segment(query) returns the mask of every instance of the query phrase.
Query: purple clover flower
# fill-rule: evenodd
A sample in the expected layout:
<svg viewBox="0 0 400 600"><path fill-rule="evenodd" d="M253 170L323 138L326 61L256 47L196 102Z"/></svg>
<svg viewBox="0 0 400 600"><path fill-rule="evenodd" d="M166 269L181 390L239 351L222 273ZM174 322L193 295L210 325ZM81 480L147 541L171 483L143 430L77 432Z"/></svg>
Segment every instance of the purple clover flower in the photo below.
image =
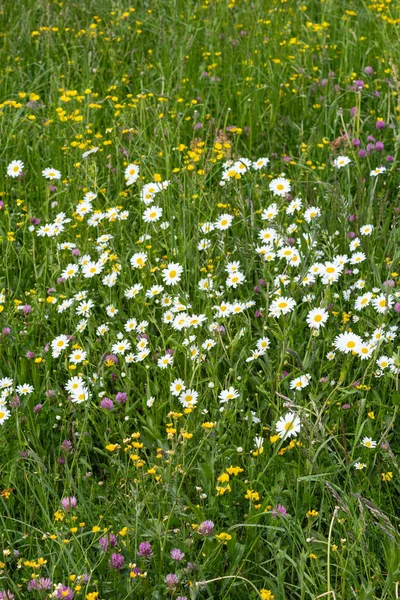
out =
<svg viewBox="0 0 400 600"><path fill-rule="evenodd" d="M21 403L20 399L18 395L14 395L11 400L10 402L10 406L11 408L15 408L21 405Z"/></svg>
<svg viewBox="0 0 400 600"><path fill-rule="evenodd" d="M183 552L179 551L181 550L176 548L174 549L172 549L170 553L171 558L176 561L181 561L184 557L185 556Z"/></svg>
<svg viewBox="0 0 400 600"><path fill-rule="evenodd" d="M170 590L174 590L179 581L178 577L174 574L168 574L165 578L165 582Z"/></svg>
<svg viewBox="0 0 400 600"><path fill-rule="evenodd" d="M153 554L150 542L145 541L147 542L142 542L139 546L139 550L136 554L141 557L148 558L152 556Z"/></svg>
<svg viewBox="0 0 400 600"><path fill-rule="evenodd" d="M212 536L214 532L214 522L210 520L206 520L201 523L198 530L201 535L205 537Z"/></svg>
<svg viewBox="0 0 400 600"><path fill-rule="evenodd" d="M71 451L72 449L72 444L70 440L64 440L61 445L61 449L65 452L67 453Z"/></svg>
<svg viewBox="0 0 400 600"><path fill-rule="evenodd" d="M352 87L353 91L359 91L364 88L365 84L363 80L355 80Z"/></svg>
<svg viewBox="0 0 400 600"><path fill-rule="evenodd" d="M28 591L35 590L40 591L45 590L49 590L52 584L52 583L50 578L43 578L43 577L39 579L35 579L31 580L28 584Z"/></svg>
<svg viewBox="0 0 400 600"><path fill-rule="evenodd" d="M272 514L274 517L278 517L279 514L283 516L284 516L287 514L287 510L285 506L281 504L279 504L272 510Z"/></svg>
<svg viewBox="0 0 400 600"><path fill-rule="evenodd" d="M56 597L57 599L68 600L73 600L74 597L72 589L66 586L62 585L57 591L56 593Z"/></svg>
<svg viewBox="0 0 400 600"><path fill-rule="evenodd" d="M70 510L76 507L77 505L77 500L75 496L71 496L73 497L64 497L61 501L61 503L63 507L66 511Z"/></svg>
<svg viewBox="0 0 400 600"><path fill-rule="evenodd" d="M124 564L124 556L121 554L117 553L113 553L111 559L111 566L116 570L118 570L122 568Z"/></svg>
<svg viewBox="0 0 400 600"><path fill-rule="evenodd" d="M105 360L106 362L109 361L113 362L116 366L117 365L119 361L118 362L118 358L114 354L110 354L105 357Z"/></svg>
<svg viewBox="0 0 400 600"><path fill-rule="evenodd" d="M105 397L100 403L100 407L109 411L113 410L114 406L114 405L113 401L109 398Z"/></svg>
<svg viewBox="0 0 400 600"><path fill-rule="evenodd" d="M124 403L128 400L128 396L127 395L125 392L118 392L115 399L116 403L121 404L119 403Z"/></svg>
<svg viewBox="0 0 400 600"><path fill-rule="evenodd" d="M117 544L117 539L115 535L111 533L110 535L100 538L99 543L103 551L105 552L107 551L109 547L115 547Z"/></svg>

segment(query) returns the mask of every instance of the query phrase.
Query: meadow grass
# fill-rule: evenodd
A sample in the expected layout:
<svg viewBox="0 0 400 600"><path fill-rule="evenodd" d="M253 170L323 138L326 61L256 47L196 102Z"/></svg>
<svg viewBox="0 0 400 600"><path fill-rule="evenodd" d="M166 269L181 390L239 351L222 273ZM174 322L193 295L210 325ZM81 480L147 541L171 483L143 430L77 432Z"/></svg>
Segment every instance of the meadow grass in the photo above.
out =
<svg viewBox="0 0 400 600"><path fill-rule="evenodd" d="M395 1L159 0L129 4L123 0L46 1L5 2L0 10L0 239L3 261L0 277L0 539L0 599L57 598L96 600L159 599L391 600L399 597L400 567L399 502L399 372L398 329L400 309L399 223L400 7Z"/></svg>

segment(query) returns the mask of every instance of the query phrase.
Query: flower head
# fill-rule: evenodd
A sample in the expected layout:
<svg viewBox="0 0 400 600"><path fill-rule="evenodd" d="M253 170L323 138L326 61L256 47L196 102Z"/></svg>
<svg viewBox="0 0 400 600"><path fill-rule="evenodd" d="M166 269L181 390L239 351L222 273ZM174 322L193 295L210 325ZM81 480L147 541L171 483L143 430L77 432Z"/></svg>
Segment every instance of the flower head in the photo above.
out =
<svg viewBox="0 0 400 600"><path fill-rule="evenodd" d="M142 542L139 546L139 550L137 553L138 556L147 558L151 557L153 553L152 550L150 542L146 541L147 542Z"/></svg>
<svg viewBox="0 0 400 600"><path fill-rule="evenodd" d="M300 430L301 426L301 422L299 417L293 413L290 412L280 418L276 425L276 430L279 435L283 438L292 437L290 436L296 437Z"/></svg>
<svg viewBox="0 0 400 600"><path fill-rule="evenodd" d="M207 537L212 536L214 532L214 522L210 520L206 520L201 523L199 527L198 531L202 536Z"/></svg>
<svg viewBox="0 0 400 600"><path fill-rule="evenodd" d="M176 561L181 561L184 557L185 556L184 553L179 550L180 549L174 548L176 549L172 549L170 553L171 558Z"/></svg>
<svg viewBox="0 0 400 600"><path fill-rule="evenodd" d="M63 507L66 511L70 510L76 507L77 503L77 500L75 496L71 496L73 497L66 497L61 500L61 503Z"/></svg>
<svg viewBox="0 0 400 600"><path fill-rule="evenodd" d="M24 167L24 163L20 160L14 160L8 165L7 170L7 175L13 178L19 177L22 173Z"/></svg>

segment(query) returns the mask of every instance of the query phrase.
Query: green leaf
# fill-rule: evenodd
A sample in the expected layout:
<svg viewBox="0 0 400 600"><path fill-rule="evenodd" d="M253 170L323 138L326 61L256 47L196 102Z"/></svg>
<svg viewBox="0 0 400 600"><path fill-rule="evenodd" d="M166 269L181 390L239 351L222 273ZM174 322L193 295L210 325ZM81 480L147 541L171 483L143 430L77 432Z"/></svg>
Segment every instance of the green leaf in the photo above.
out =
<svg viewBox="0 0 400 600"><path fill-rule="evenodd" d="M392 399L392 404L396 406L399 405L400 405L400 392L396 391L392 394L391 401Z"/></svg>

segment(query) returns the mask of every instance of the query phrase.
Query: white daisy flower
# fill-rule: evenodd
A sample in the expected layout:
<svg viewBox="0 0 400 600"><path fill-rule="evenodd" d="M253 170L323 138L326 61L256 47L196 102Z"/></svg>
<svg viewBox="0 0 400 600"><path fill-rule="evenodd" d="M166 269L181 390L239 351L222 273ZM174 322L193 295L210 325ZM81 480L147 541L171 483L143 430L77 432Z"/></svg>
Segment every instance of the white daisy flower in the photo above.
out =
<svg viewBox="0 0 400 600"><path fill-rule="evenodd" d="M270 182L269 187L270 191L272 191L275 196L279 196L282 197L286 195L290 192L291 188L291 184L290 183L287 179L283 177L279 177L279 178L274 179Z"/></svg>
<svg viewBox="0 0 400 600"><path fill-rule="evenodd" d="M7 175L13 178L19 177L20 176L22 172L24 167L24 163L20 160L14 160L8 165L7 170Z"/></svg>
<svg viewBox="0 0 400 600"><path fill-rule="evenodd" d="M333 165L337 168L339 169L342 168L352 162L351 161L347 156L339 156L333 161Z"/></svg>
<svg viewBox="0 0 400 600"><path fill-rule="evenodd" d="M301 426L301 422L299 417L293 413L290 412L285 415L281 417L278 421L276 425L276 430L279 435L284 439L292 436L297 438L297 435L300 431Z"/></svg>
<svg viewBox="0 0 400 600"><path fill-rule="evenodd" d="M47 179L52 180L60 180L61 178L61 172L55 169L51 168L47 168L42 171L42 175Z"/></svg>

